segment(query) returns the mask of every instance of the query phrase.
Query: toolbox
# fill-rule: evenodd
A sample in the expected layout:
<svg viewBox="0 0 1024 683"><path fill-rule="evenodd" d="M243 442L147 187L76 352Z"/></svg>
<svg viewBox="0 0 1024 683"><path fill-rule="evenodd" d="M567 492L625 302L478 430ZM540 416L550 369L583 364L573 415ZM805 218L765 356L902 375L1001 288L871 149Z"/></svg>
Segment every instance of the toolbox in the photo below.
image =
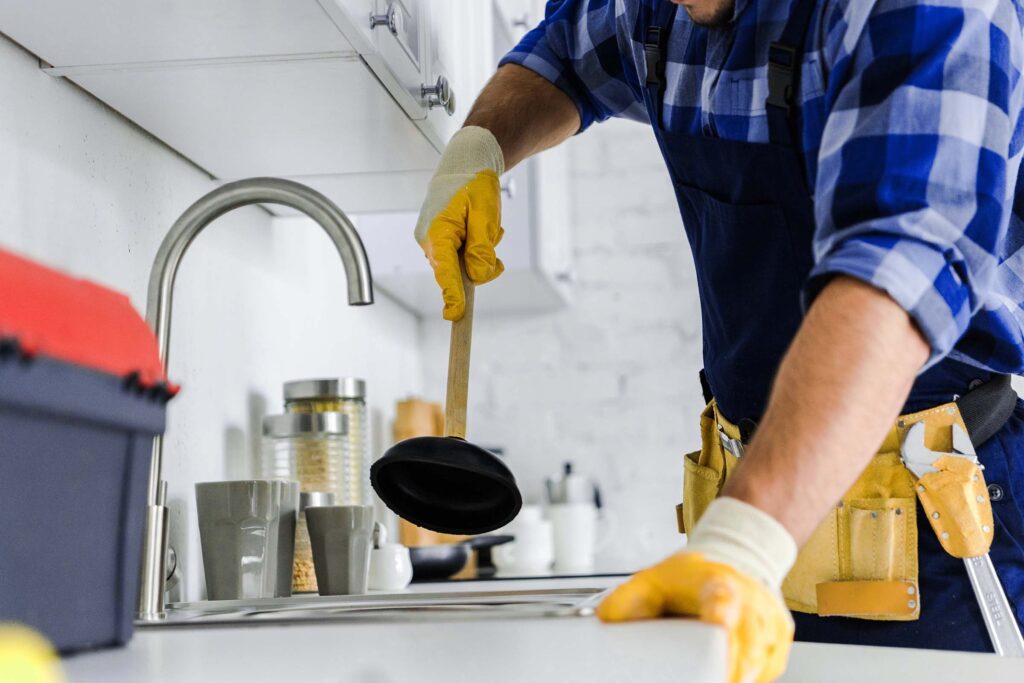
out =
<svg viewBox="0 0 1024 683"><path fill-rule="evenodd" d="M89 282L78 280L0 249L0 622L18 622L41 631L62 653L125 643L131 636L138 591L143 522L153 439L164 431L166 403L176 390L166 380L154 335L126 296Z"/></svg>

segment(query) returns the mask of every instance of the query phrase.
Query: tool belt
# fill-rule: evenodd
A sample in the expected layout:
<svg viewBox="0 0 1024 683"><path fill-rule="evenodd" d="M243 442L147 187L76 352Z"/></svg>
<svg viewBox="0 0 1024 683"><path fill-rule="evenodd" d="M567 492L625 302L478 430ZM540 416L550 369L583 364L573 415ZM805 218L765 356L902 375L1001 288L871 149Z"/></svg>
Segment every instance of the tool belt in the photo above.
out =
<svg viewBox="0 0 1024 683"><path fill-rule="evenodd" d="M964 427L977 447L1006 424L1017 400L1008 377L996 377L953 402L900 417L860 477L824 519L801 550L781 589L789 609L824 616L843 616L875 620L917 620L922 600L918 583L917 521L918 499L945 551L956 557L971 557L987 553L993 535L992 511L981 467L962 458L940 456L933 465L937 470L918 479L903 463L901 447L911 426L923 421L925 446L943 454L953 452L952 425ZM685 455L683 504L675 506L680 533L693 527L716 496L741 458L748 429L741 429L722 417L713 398L701 415L702 450Z"/></svg>

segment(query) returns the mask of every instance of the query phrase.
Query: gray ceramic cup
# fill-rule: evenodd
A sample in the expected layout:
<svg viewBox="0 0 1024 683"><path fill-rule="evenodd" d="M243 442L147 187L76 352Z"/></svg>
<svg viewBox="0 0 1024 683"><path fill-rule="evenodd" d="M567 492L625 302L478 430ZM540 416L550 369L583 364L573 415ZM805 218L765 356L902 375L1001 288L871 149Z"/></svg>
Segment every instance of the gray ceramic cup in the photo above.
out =
<svg viewBox="0 0 1024 683"><path fill-rule="evenodd" d="M371 541L374 513L373 506L330 506L326 507L306 507L305 512L309 533L319 593L323 595L344 595L367 593Z"/></svg>
<svg viewBox="0 0 1024 683"><path fill-rule="evenodd" d="M294 557L296 525L300 492L298 481L274 480L274 484L276 489L275 494L280 496L280 513L278 519L278 542L275 551L272 555L277 557L276 582L273 593L274 597L290 597L292 593L292 569Z"/></svg>
<svg viewBox="0 0 1024 683"><path fill-rule="evenodd" d="M265 480L236 481L199 483L195 485L201 544L208 599L214 600L265 598L274 597L277 590L282 495L284 483Z"/></svg>

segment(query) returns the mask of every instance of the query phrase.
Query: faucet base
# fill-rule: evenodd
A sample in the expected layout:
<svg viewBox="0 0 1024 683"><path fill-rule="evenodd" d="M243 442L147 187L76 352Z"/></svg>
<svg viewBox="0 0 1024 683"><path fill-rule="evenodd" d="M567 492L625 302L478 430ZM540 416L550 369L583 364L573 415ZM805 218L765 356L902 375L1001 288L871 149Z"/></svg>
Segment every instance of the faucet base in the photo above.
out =
<svg viewBox="0 0 1024 683"><path fill-rule="evenodd" d="M148 506L145 523L143 549L137 618L143 621L159 621L165 617L166 550L168 539L168 508L162 504Z"/></svg>

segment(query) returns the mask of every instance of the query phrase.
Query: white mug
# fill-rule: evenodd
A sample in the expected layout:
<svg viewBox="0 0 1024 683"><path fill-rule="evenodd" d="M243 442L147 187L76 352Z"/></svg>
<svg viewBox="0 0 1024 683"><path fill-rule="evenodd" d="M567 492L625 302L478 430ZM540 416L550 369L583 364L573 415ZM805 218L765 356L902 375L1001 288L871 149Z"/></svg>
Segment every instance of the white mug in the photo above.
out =
<svg viewBox="0 0 1024 683"><path fill-rule="evenodd" d="M583 572L593 570L597 545L597 509L592 503L567 503L551 505L549 511L554 530L555 570L559 572Z"/></svg>
<svg viewBox="0 0 1024 683"><path fill-rule="evenodd" d="M549 570L553 559L553 531L551 522L541 519L539 506L535 511L524 506L523 510L528 512L525 518L521 514L508 530L515 535L515 541L494 547L491 552L495 566L500 574L525 573L544 573Z"/></svg>
<svg viewBox="0 0 1024 683"><path fill-rule="evenodd" d="M400 590L406 588L411 581L413 573L409 549L401 544L391 543L383 543L378 547L370 550L370 559L368 588L372 590Z"/></svg>

